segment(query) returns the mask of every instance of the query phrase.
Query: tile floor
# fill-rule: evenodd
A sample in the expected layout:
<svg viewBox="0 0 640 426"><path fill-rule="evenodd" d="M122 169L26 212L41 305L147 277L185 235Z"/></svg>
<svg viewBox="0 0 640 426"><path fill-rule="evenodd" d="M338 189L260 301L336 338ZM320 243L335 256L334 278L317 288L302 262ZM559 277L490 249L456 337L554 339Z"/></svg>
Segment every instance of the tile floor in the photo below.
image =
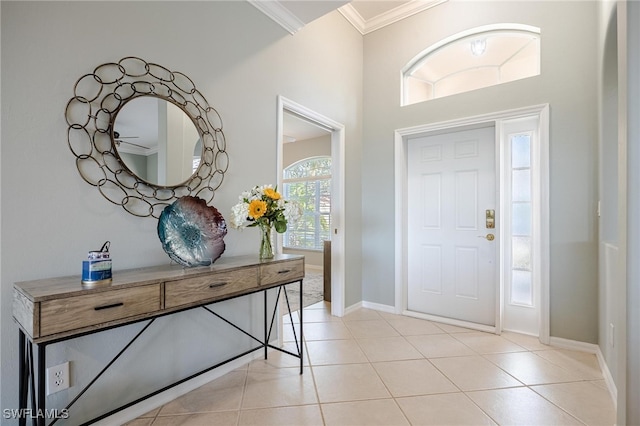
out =
<svg viewBox="0 0 640 426"><path fill-rule="evenodd" d="M276 351L271 353L268 360L257 360L191 392L131 422L127 426L194 425L462 425L613 425L615 421L614 407L594 355L549 347L530 337L511 333L499 336L412 318L361 309L342 318L331 317L327 303L321 302L304 309L306 351L304 373L299 375L299 360ZM290 319L285 326L285 345L293 346Z"/></svg>

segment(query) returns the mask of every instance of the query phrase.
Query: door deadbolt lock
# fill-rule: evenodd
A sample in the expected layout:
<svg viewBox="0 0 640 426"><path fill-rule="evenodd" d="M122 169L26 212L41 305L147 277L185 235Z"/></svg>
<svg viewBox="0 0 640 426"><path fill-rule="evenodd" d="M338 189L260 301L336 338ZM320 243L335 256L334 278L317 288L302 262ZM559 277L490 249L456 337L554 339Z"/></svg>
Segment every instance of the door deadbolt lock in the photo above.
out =
<svg viewBox="0 0 640 426"><path fill-rule="evenodd" d="M487 209L485 213L486 221L486 228L489 229L494 229L495 227L495 210L491 209Z"/></svg>
<svg viewBox="0 0 640 426"><path fill-rule="evenodd" d="M484 238L489 241L493 241L495 239L495 235L490 233L485 236L481 235L477 237L480 238Z"/></svg>

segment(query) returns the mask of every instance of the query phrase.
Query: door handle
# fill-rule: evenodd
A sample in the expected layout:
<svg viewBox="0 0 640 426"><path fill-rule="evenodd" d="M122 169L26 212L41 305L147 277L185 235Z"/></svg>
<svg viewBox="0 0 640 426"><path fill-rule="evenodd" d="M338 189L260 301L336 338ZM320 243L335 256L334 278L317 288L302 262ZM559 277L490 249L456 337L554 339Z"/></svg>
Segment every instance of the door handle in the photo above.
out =
<svg viewBox="0 0 640 426"><path fill-rule="evenodd" d="M493 241L495 239L495 235L490 233L485 236L486 235L479 235L478 238L484 238L489 241Z"/></svg>

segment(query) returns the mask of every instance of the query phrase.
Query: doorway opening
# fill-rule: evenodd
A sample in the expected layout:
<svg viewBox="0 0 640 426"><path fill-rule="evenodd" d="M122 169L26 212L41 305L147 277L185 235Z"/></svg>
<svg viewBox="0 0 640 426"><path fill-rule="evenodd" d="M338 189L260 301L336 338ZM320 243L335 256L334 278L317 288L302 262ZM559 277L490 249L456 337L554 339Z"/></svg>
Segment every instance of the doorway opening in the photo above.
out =
<svg viewBox="0 0 640 426"><path fill-rule="evenodd" d="M322 302L331 303L331 315L340 316L344 315L344 232L342 228L344 221L344 125L315 112L286 98L278 96L278 185L287 199L296 200L303 206L304 215L298 225L292 227L283 235L278 235L276 246L279 253L305 254L305 275L303 297L305 305ZM296 291L296 285L291 288Z"/></svg>
<svg viewBox="0 0 640 426"><path fill-rule="evenodd" d="M325 246L331 247L331 133L327 130L285 111L284 119L283 158L283 186L279 189L287 201L297 203L301 208L302 214L298 221L289 225L282 237L284 254L305 255L305 274L302 309L322 302L331 303L330 278L330 254L325 258ZM293 283L290 287L293 310L299 310L299 286Z"/></svg>
<svg viewBox="0 0 640 426"><path fill-rule="evenodd" d="M537 106L397 130L395 139L396 195L396 313L424 318L494 333L509 330L538 336L541 342L549 343L549 230L548 105ZM463 133L493 126L495 153L491 147L485 148L495 159L495 209L478 205L470 216L465 209L459 217L466 220L462 228L458 222L451 222L453 231L464 231L492 242L495 236L496 263L492 294L484 298L496 320L477 321L466 319L461 307L453 307L444 313L421 309L418 296L429 302L430 295L442 291L453 291L450 301L474 304L478 298L472 291L479 276L473 270L481 270L483 248L467 241L446 248L450 237L437 232L439 208L423 209L425 218L410 219L409 212L420 208L414 197L430 198L423 205L432 207L433 197L444 190L439 185L449 179L455 191L449 203L467 206L476 196L476 180L471 179L475 174L476 163L463 164L458 172L450 165L441 171L426 165L424 171L417 172L409 167L409 157L422 156L425 163L442 157L435 145L442 144L441 138L459 134L462 139L452 141L450 158L475 157L474 137ZM416 272L409 262L415 262L419 258L422 280L416 283ZM417 227L425 228L427 241L416 243ZM448 273L449 290L438 283ZM448 264L440 257L445 250L450 251ZM415 142L423 143L424 147L416 151ZM464 197L456 199L458 189ZM485 263L490 264L494 261L485 257ZM410 189L409 180L413 181L414 188ZM422 259L415 251L424 253Z"/></svg>

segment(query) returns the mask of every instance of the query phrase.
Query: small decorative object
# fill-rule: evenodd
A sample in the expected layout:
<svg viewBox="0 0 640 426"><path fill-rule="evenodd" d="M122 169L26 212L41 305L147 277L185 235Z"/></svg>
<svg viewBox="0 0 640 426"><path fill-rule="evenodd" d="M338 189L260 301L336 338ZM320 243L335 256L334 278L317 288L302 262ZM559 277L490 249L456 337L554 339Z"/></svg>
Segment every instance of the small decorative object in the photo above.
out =
<svg viewBox="0 0 640 426"><path fill-rule="evenodd" d="M112 263L109 252L110 242L106 241L100 250L90 251L86 260L83 261L82 276L82 282L83 286L90 287L112 283Z"/></svg>
<svg viewBox="0 0 640 426"><path fill-rule="evenodd" d="M225 249L224 237L227 232L227 225L221 213L214 206L208 206L205 200L191 196L183 196L172 204L164 208L159 218L157 231L164 250L172 260L186 267L210 265L221 256Z"/></svg>
<svg viewBox="0 0 640 426"><path fill-rule="evenodd" d="M261 241L259 254L261 259L268 259L274 256L271 234L272 227L279 233L284 233L287 229L287 223L293 223L298 220L301 215L301 209L297 203L284 200L278 191L270 185L262 185L242 193L239 198L241 202L232 207L231 227L238 229L249 227L259 227L261 231Z"/></svg>

